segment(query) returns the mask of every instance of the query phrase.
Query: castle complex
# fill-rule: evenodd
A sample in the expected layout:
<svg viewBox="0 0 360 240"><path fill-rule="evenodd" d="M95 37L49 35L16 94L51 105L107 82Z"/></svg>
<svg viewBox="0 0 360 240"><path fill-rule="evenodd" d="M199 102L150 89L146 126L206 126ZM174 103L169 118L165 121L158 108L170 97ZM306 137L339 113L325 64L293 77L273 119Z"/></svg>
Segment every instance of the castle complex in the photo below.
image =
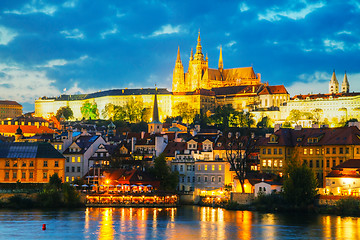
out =
<svg viewBox="0 0 360 240"><path fill-rule="evenodd" d="M191 51L188 68L185 73L180 54L180 47L178 47L175 65L173 72L172 92L164 89L117 89L88 94L66 95L51 98L47 97L38 98L35 102L35 115L41 117L48 118L55 114L60 107L69 106L73 111L75 119L82 119L80 108L86 101L96 103L100 114L99 118L106 118L102 113L106 105L110 103L116 105L124 106L132 98L143 103L144 107L152 109L156 92L158 104L159 120L163 121L167 116L179 116L178 104L187 104L197 113L211 113L219 105L231 104L236 110L252 112L256 122L266 115L277 123L288 121L291 110L299 110L303 112L312 112L316 109L320 114L319 121L337 121L360 117L360 93L351 93L346 73L340 87L334 71L329 84L329 94L296 95L292 99L283 85L270 86L266 83L262 83L260 73L255 73L253 67L246 67L225 69L222 54L222 47L220 49L217 69L209 68L208 56L204 57L199 33L197 40L196 50L195 54ZM305 123L311 125L312 121L305 119L301 124Z"/></svg>

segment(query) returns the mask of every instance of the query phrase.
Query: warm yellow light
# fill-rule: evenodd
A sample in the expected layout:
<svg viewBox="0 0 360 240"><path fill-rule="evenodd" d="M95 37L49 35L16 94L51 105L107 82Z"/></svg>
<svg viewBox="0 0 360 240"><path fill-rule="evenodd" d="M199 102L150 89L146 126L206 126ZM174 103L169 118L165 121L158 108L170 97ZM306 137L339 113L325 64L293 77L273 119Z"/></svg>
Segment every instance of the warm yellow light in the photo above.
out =
<svg viewBox="0 0 360 240"><path fill-rule="evenodd" d="M108 180L106 180L106 184L109 184L110 181Z"/></svg>

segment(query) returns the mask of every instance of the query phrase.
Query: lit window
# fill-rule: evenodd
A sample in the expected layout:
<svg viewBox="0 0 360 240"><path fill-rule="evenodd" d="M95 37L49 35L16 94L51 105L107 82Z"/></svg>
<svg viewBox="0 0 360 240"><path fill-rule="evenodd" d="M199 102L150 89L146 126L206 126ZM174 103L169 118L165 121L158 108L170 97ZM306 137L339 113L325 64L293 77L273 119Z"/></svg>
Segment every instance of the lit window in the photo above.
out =
<svg viewBox="0 0 360 240"><path fill-rule="evenodd" d="M77 162L81 163L79 162L81 162L81 157L77 157Z"/></svg>
<svg viewBox="0 0 360 240"><path fill-rule="evenodd" d="M198 165L198 171L202 170L201 169L201 165Z"/></svg>
<svg viewBox="0 0 360 240"><path fill-rule="evenodd" d="M62 145L59 145L58 148L58 150L62 150Z"/></svg>
<svg viewBox="0 0 360 240"><path fill-rule="evenodd" d="M207 171L207 165L205 165L204 168L205 171Z"/></svg>
<svg viewBox="0 0 360 240"><path fill-rule="evenodd" d="M75 157L72 157L72 162L75 162Z"/></svg>
<svg viewBox="0 0 360 240"><path fill-rule="evenodd" d="M216 170L215 169L215 165L212 165L212 171Z"/></svg>
<svg viewBox="0 0 360 240"><path fill-rule="evenodd" d="M218 167L220 172L222 169L222 165L218 165L220 166Z"/></svg>
<svg viewBox="0 0 360 240"><path fill-rule="evenodd" d="M309 154L312 155L313 153L313 149L310 149Z"/></svg>
<svg viewBox="0 0 360 240"><path fill-rule="evenodd" d="M277 160L274 160L274 167L277 167Z"/></svg>
<svg viewBox="0 0 360 240"><path fill-rule="evenodd" d="M266 160L263 160L263 165L262 163L263 167L266 167Z"/></svg>
<svg viewBox="0 0 360 240"><path fill-rule="evenodd" d="M282 160L279 160L279 167L283 167L283 165Z"/></svg>
<svg viewBox="0 0 360 240"><path fill-rule="evenodd" d="M66 182L69 182L69 177L67 175L66 179Z"/></svg>
<svg viewBox="0 0 360 240"><path fill-rule="evenodd" d="M73 182L75 178L73 176L71 179L72 183Z"/></svg>
<svg viewBox="0 0 360 240"><path fill-rule="evenodd" d="M271 167L272 164L270 163L273 161L269 160L268 161L268 167Z"/></svg>
<svg viewBox="0 0 360 240"><path fill-rule="evenodd" d="M303 153L305 156L307 153L307 149L305 147Z"/></svg>

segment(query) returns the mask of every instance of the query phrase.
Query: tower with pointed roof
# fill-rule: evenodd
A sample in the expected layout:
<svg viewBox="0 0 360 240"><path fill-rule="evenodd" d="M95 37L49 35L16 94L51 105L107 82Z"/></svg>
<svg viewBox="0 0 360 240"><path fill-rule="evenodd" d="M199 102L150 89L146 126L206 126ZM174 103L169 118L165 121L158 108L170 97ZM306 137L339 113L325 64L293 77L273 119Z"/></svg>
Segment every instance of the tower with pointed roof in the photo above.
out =
<svg viewBox="0 0 360 240"><path fill-rule="evenodd" d="M329 85L329 92L330 94L334 93L336 93L334 94L339 93L339 85L338 81L336 77L335 70L333 70L333 72Z"/></svg>
<svg viewBox="0 0 360 240"><path fill-rule="evenodd" d="M222 50L222 46L220 46L220 50L219 59L218 67L219 71L222 71L223 69L223 65Z"/></svg>
<svg viewBox="0 0 360 240"><path fill-rule="evenodd" d="M344 93L349 93L349 83L347 77L346 70L344 76L344 77L341 87L341 92Z"/></svg>
<svg viewBox="0 0 360 240"><path fill-rule="evenodd" d="M176 60L175 67L173 71L173 78L172 87L173 91L177 92L181 92L184 85L185 84L184 79L184 68L181 60L180 53L180 47L178 46L177 58Z"/></svg>
<svg viewBox="0 0 360 240"><path fill-rule="evenodd" d="M154 102L153 108L152 123L151 121L148 125L148 132L151 133L161 133L162 131L163 124L160 122L159 115L158 105L157 98L157 92L156 93L155 91ZM156 87L156 92L157 90L157 88Z"/></svg>

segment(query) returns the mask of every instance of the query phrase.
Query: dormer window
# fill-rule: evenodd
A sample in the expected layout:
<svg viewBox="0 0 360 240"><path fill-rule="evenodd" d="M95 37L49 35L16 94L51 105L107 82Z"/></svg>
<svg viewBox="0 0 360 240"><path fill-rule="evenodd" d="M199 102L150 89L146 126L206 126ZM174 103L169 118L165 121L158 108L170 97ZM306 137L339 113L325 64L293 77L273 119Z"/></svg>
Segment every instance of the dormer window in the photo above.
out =
<svg viewBox="0 0 360 240"><path fill-rule="evenodd" d="M301 142L302 140L302 138L300 136L298 139L297 137L297 142Z"/></svg>

